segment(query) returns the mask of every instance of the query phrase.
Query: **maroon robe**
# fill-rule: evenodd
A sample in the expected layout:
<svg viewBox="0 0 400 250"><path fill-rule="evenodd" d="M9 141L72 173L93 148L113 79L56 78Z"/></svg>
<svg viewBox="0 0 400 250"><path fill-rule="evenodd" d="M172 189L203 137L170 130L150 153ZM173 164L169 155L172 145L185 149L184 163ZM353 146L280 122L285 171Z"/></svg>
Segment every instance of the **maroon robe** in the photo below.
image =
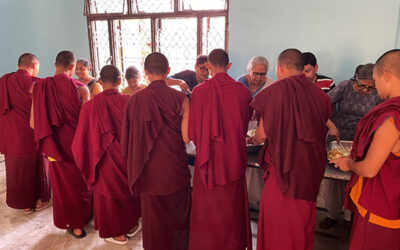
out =
<svg viewBox="0 0 400 250"><path fill-rule="evenodd" d="M225 73L218 73L212 78L195 87L192 93L189 121L189 136L196 147L196 153L195 170L193 180L193 194L190 229L189 249L228 249L233 250L252 249L245 172L247 165L245 136L247 132L247 127L252 114L249 104L252 98L248 89Z"/></svg>
<svg viewBox="0 0 400 250"><path fill-rule="evenodd" d="M114 237L128 233L137 223L140 216L140 203L138 198L133 198L130 192L128 185L126 160L122 157L120 141L121 134L122 112L130 96L120 94L118 90L114 89L108 89L97 95L91 100L83 105L81 111L78 125L72 145L72 151L77 165L84 175L88 186L94 191L94 215L95 229L99 229L99 235L103 238Z"/></svg>
<svg viewBox="0 0 400 250"><path fill-rule="evenodd" d="M17 72L4 75L0 80L0 150L5 156L7 188L6 201L7 205L13 208L22 209L35 207L36 201L40 198L44 203L50 200L50 185L48 175L48 165L47 160L43 158L42 154L35 149L34 130L29 126L32 97L29 91L33 84L38 78L31 76L27 71L19 69Z"/></svg>
<svg viewBox="0 0 400 250"><path fill-rule="evenodd" d="M69 77L65 74L59 74L52 77L38 80L34 86L33 93L35 140L39 149L46 155L54 159L50 164L50 172L53 195L53 214L55 226L64 229L73 229L82 228L89 218L91 213L91 196L84 180L82 174L75 164L71 149L72 140L74 136L79 116L81 106L81 102L77 88L83 86L83 84Z"/></svg>
<svg viewBox="0 0 400 250"><path fill-rule="evenodd" d="M357 183L360 177L353 173L347 188L346 206L355 212L350 240L350 249L400 249L400 157L400 153L395 154L391 153L390 154L375 177L371 178L362 178L361 188ZM374 108L360 120L357 127L351 154L352 158L357 161L363 160L367 154L370 145L373 139L375 131L388 119L392 120L400 134L400 96L387 100ZM353 194L351 198L349 193L353 188L362 190L357 196ZM376 217L380 217L386 220L397 221L397 223L383 223Z"/></svg>
<svg viewBox="0 0 400 250"><path fill-rule="evenodd" d="M313 249L313 230L315 222L315 204L321 181L324 173L326 161L325 141L326 133L326 123L329 117L331 104L327 95L312 83L303 74L282 79L271 84L257 95L251 105L264 121L264 130L267 136L264 163L267 170L264 177L266 180L264 189L261 199L257 241L257 249L286 249L281 245L284 240L288 245L289 249ZM304 216L310 219L304 221Z"/></svg>
<svg viewBox="0 0 400 250"><path fill-rule="evenodd" d="M187 249L190 202L190 173L187 164L187 155L181 132L181 111L185 94L168 87L164 81L154 81L146 88L139 91L130 98L126 107L123 120L121 141L122 153L128 160L128 182L132 192L136 195L140 195L142 211L143 239L143 248L151 250L172 250Z"/></svg>

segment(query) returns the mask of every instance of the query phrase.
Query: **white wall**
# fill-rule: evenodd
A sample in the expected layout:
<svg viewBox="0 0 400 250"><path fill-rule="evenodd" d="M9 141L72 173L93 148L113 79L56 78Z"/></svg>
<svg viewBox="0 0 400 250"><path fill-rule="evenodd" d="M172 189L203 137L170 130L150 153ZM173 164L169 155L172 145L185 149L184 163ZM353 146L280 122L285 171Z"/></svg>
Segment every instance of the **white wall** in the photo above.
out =
<svg viewBox="0 0 400 250"><path fill-rule="evenodd" d="M43 77L54 74L54 64L57 53L62 50L69 50L75 53L76 57L89 57L89 49L86 22L86 17L83 16L83 0L1 0L0 7L0 29L2 33L0 41L0 55L1 59L0 68L0 75L16 70L18 57L25 52L32 52L39 58L41 65L39 76Z"/></svg>
<svg viewBox="0 0 400 250"><path fill-rule="evenodd" d="M399 30L399 0L304 0L300 1L292 0L230 0L229 23L229 46L230 58L233 64L230 74L236 77L245 72L248 60L253 56L260 55L266 56L272 65L268 74L275 79L275 61L280 52L289 47L293 47L303 51L311 51L316 55L320 73L333 77L336 83L351 77L357 65L369 62L374 63L379 56L384 52L400 45L398 37Z"/></svg>
<svg viewBox="0 0 400 250"><path fill-rule="evenodd" d="M235 78L246 71L247 62L253 55L265 55L272 65L268 75L275 78L275 60L279 53L286 48L294 47L304 51L312 51L317 57L321 73L331 76L338 82L349 78L358 64L370 62L374 62L380 54L389 49L400 46L399 12L400 0L278 0L230 0L229 27L229 52L233 65L230 72ZM41 62L41 70L38 76L46 76L54 73L54 62L56 54L62 50L72 50L78 58L83 57L89 58L89 51L86 18L83 14L83 6L84 0L1 0L0 7L0 29L2 33L0 41L0 75L15 70L18 56L25 52L33 52L38 56Z"/></svg>

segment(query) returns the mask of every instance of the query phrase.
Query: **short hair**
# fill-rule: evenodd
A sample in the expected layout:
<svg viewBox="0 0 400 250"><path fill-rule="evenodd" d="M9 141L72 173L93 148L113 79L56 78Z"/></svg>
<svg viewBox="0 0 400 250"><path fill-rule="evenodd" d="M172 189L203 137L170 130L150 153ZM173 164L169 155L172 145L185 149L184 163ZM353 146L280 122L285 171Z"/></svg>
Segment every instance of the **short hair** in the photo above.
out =
<svg viewBox="0 0 400 250"><path fill-rule="evenodd" d="M115 84L119 81L121 77L121 73L119 69L116 66L112 65L106 65L101 69L100 74L100 79L105 83L110 83Z"/></svg>
<svg viewBox="0 0 400 250"><path fill-rule="evenodd" d="M317 64L317 60L314 54L310 52L303 52L302 54L302 58L304 66L308 65L312 65L310 66L315 67Z"/></svg>
<svg viewBox="0 0 400 250"><path fill-rule="evenodd" d="M150 74L161 75L165 74L168 70L169 66L168 58L167 60L166 56L161 53L157 52L153 52L147 56L144 63L144 67Z"/></svg>
<svg viewBox="0 0 400 250"><path fill-rule="evenodd" d="M226 51L222 49L213 49L208 56L208 62L217 67L226 67L229 63L229 57Z"/></svg>
<svg viewBox="0 0 400 250"><path fill-rule="evenodd" d="M374 80L373 76L373 72L374 64L370 63L367 64L359 66L361 65L359 65L356 70L355 77L357 77L358 80Z"/></svg>
<svg viewBox="0 0 400 250"><path fill-rule="evenodd" d="M206 55L199 55L196 59L196 65L204 64L205 63L208 61L208 56Z"/></svg>
<svg viewBox="0 0 400 250"><path fill-rule="evenodd" d="M18 60L18 66L27 67L28 67L35 63L36 62L38 62L38 59L34 54L30 53L25 53L21 55Z"/></svg>
<svg viewBox="0 0 400 250"><path fill-rule="evenodd" d="M58 66L62 66L60 67L66 68L70 66L75 64L76 60L75 56L74 55L71 51L62 51L60 52L59 52L56 58L56 62L54 63Z"/></svg>
<svg viewBox="0 0 400 250"><path fill-rule="evenodd" d="M299 50L293 48L289 48L281 52L278 57L278 64L286 68L291 70L294 69L300 71L302 71L304 66L303 63L301 53Z"/></svg>
<svg viewBox="0 0 400 250"><path fill-rule="evenodd" d="M90 70L92 69L92 65L90 61L84 58L82 58L78 60L77 59L76 64L81 63L82 65Z"/></svg>
<svg viewBox="0 0 400 250"><path fill-rule="evenodd" d="M248 72L250 72L252 68L256 65L257 65L261 64L265 66L267 73L269 68L269 63L267 59L265 57L261 56L255 56L257 57L252 57L249 62L248 61L247 68Z"/></svg>
<svg viewBox="0 0 400 250"><path fill-rule="evenodd" d="M381 56L379 58L376 62L375 65L375 70L381 75L382 71L386 71L392 74L398 78L400 78L400 49L394 49L386 52Z"/></svg>
<svg viewBox="0 0 400 250"><path fill-rule="evenodd" d="M127 80L132 78L137 79L138 79L139 75L139 70L134 66L130 66L126 69L125 74L125 79Z"/></svg>

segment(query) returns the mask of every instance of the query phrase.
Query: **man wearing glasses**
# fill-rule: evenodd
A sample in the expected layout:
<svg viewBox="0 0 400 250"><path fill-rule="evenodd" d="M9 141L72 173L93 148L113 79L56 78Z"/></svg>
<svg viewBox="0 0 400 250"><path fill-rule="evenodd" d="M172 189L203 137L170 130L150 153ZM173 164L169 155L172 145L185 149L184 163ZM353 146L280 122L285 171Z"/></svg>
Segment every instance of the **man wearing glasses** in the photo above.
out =
<svg viewBox="0 0 400 250"><path fill-rule="evenodd" d="M257 93L258 93L270 83L274 81L272 78L266 76L269 67L269 63L266 58L261 56L257 56L250 59L247 66L248 74L245 74L239 77L237 80L245 85L249 90L252 95L253 99Z"/></svg>
<svg viewBox="0 0 400 250"><path fill-rule="evenodd" d="M167 82L168 85L178 85L180 86L182 90L189 91L186 88L188 87L190 91L192 91L194 87L205 80L209 78L209 72L207 66L207 62L208 56L206 55L199 55L196 60L195 69L195 71L191 70L185 70L177 73L168 77ZM185 84L180 81L177 81L177 79L182 80L188 85L185 88Z"/></svg>

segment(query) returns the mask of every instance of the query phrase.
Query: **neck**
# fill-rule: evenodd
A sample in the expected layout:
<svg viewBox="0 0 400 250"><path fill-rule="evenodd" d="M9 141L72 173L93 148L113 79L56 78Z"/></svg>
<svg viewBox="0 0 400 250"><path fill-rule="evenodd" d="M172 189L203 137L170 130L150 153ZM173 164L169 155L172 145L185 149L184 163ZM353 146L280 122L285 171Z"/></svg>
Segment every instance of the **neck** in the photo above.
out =
<svg viewBox="0 0 400 250"><path fill-rule="evenodd" d="M32 69L23 67L18 67L19 70L22 70L27 71L31 76L33 72L33 70Z"/></svg>
<svg viewBox="0 0 400 250"><path fill-rule="evenodd" d="M60 69L56 69L55 75L64 74L68 75L69 77L70 75L70 70Z"/></svg>
<svg viewBox="0 0 400 250"><path fill-rule="evenodd" d="M119 85L108 84L104 84L102 85L103 89L103 90L116 89L118 90L119 86Z"/></svg>
<svg viewBox="0 0 400 250"><path fill-rule="evenodd" d="M94 79L94 78L88 75L87 76L80 78L82 77L78 77L78 80L85 83L85 82L89 82L90 81L93 79Z"/></svg>
<svg viewBox="0 0 400 250"><path fill-rule="evenodd" d="M225 68L215 68L212 73L212 76L214 76L219 73L225 73L226 75L227 71Z"/></svg>

